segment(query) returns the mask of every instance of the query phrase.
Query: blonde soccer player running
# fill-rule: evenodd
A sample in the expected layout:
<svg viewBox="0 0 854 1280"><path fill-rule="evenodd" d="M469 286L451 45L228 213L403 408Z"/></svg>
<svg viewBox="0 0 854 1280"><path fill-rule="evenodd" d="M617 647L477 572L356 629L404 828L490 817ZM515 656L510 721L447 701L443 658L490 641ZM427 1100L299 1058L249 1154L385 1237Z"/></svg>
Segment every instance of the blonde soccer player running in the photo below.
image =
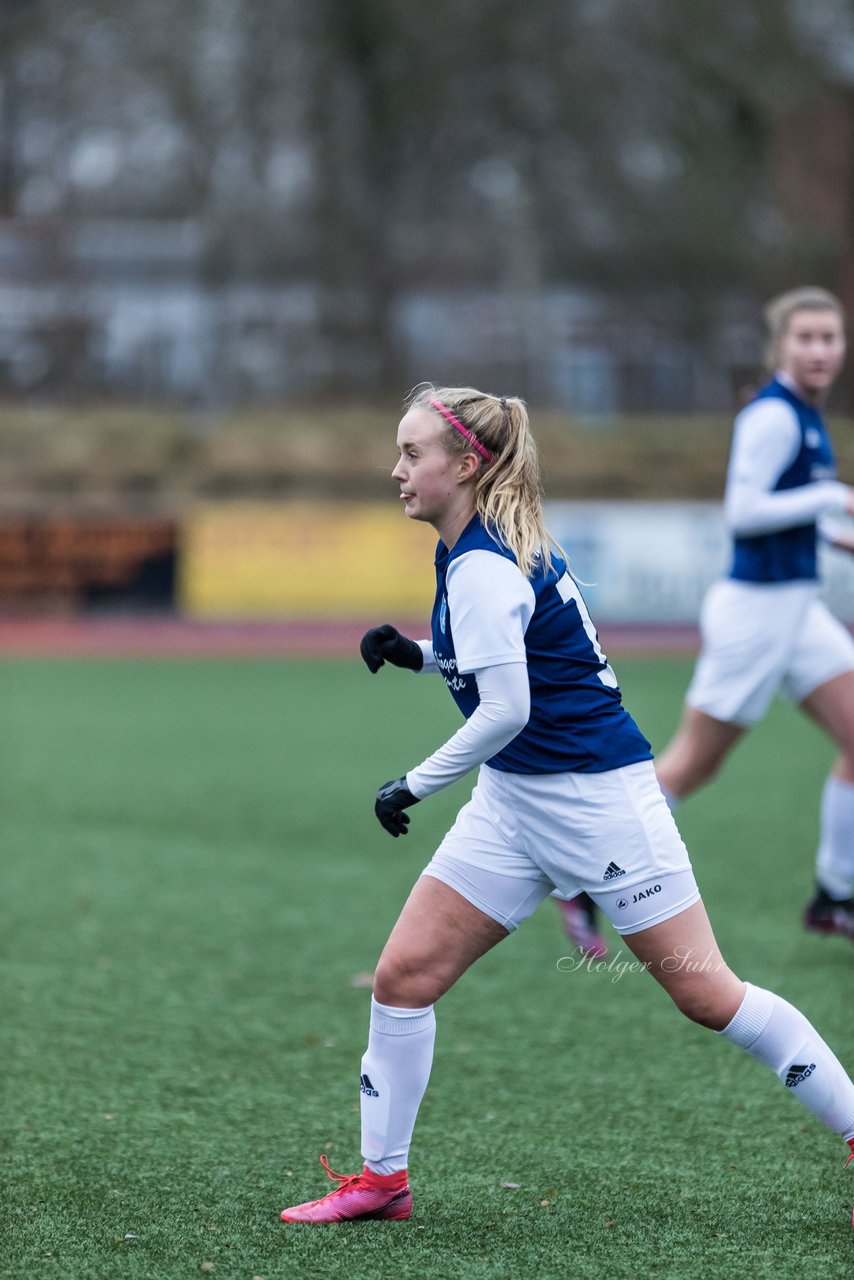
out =
<svg viewBox="0 0 854 1280"><path fill-rule="evenodd" d="M673 808L716 774L738 740L763 717L776 692L783 691L828 734L840 751L823 791L815 893L805 909L802 923L812 931L854 936L854 640L818 597L817 543L820 537L850 553L854 545L832 519L834 513L854 515L854 490L837 481L834 454L821 407L841 368L845 353L844 315L838 299L824 290L807 286L776 297L766 309L770 379L736 418L726 486L725 513L734 540L730 574L710 589L701 611L702 646L678 732L656 762L659 781Z"/></svg>
<svg viewBox="0 0 854 1280"><path fill-rule="evenodd" d="M375 974L368 1043L360 1074L363 1170L352 1176L327 1172L340 1185L324 1197L283 1210L285 1222L327 1223L366 1218L401 1220L411 1215L408 1155L417 1113L430 1076L435 1034L434 1005L478 958L509 935L556 889L566 899L587 891L683 1014L764 1062L802 1103L854 1148L854 1085L824 1040L799 1011L770 991L744 983L728 968L717 946L685 849L654 772L649 744L622 705L620 691L566 560L544 529L536 451L524 402L464 388L424 387L412 394L398 431L399 460L393 471L407 518L431 523L439 536L431 639L413 641L386 624L366 633L361 653L373 673L385 663L441 675L465 718L464 726L426 760L379 788L374 808L382 825L395 837L406 834L412 807L477 768L475 791L416 883L382 953ZM674 964L674 956L703 955L702 965Z"/></svg>

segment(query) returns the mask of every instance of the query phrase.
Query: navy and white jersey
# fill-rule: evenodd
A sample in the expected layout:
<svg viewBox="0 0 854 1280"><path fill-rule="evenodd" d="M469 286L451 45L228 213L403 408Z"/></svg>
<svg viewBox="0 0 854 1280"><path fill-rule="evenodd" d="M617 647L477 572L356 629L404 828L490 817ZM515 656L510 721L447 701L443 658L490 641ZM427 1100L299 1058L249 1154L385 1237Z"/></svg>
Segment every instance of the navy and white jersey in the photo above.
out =
<svg viewBox="0 0 854 1280"><path fill-rule="evenodd" d="M552 570L537 568L528 579L520 572L512 552L500 544L475 515L451 550L440 540L436 555L437 588L432 617L432 645L434 660L462 714L469 719L481 701L475 672L503 664L526 662L530 691L530 715L523 729L485 763L494 769L511 773L602 772L652 758L649 744L622 705L616 678L602 651L581 594L562 557L555 553Z"/></svg>
<svg viewBox="0 0 854 1280"><path fill-rule="evenodd" d="M775 583L817 578L817 517L826 510L845 510L849 491L834 480L837 468L830 439L819 409L803 400L789 383L776 376L737 417L727 482L726 509L728 521L735 536L730 578L746 582Z"/></svg>

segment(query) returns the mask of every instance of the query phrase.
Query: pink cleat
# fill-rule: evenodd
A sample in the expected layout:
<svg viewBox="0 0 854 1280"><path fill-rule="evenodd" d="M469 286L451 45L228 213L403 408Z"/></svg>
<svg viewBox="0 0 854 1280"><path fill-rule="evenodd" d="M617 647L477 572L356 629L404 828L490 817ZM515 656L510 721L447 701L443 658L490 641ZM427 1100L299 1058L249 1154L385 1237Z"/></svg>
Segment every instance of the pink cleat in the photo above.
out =
<svg viewBox="0 0 854 1280"><path fill-rule="evenodd" d="M569 938L582 953L594 959L604 958L608 951L607 944L599 932L596 920L596 906L587 894L583 893L571 899L555 899L562 915L565 931Z"/></svg>
<svg viewBox="0 0 854 1280"><path fill-rule="evenodd" d="M317 1223L332 1223L350 1220L403 1220L411 1218L412 1200L406 1170L387 1175L378 1175L365 1166L360 1175L341 1175L330 1169L326 1154L320 1156L320 1161L331 1180L338 1180L340 1186L322 1198L287 1208L281 1212L280 1218L286 1222Z"/></svg>

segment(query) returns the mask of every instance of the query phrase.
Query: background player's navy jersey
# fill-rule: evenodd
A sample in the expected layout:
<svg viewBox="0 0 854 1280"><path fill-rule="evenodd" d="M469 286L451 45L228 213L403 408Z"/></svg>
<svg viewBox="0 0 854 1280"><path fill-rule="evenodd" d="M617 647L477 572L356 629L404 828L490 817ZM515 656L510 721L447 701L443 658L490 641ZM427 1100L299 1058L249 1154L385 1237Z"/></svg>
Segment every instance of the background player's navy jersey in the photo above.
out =
<svg viewBox="0 0 854 1280"><path fill-rule="evenodd" d="M523 637L531 695L531 710L528 724L508 745L485 763L498 770L527 774L563 772L601 772L651 758L651 747L623 707L619 688L600 646L585 605L562 557L555 553L553 570L536 569L528 580L535 596L535 608ZM451 551L440 540L436 555L437 589L432 618L432 643L436 662L460 710L468 719L480 703L475 674L459 672L454 645L452 608L448 604L447 573L453 561L473 551L487 551L515 562L515 556L484 529L475 515ZM488 636L483 651L489 652Z"/></svg>
<svg viewBox="0 0 854 1280"><path fill-rule="evenodd" d="M816 524L814 520L808 523L770 533L751 536L737 536L734 540L734 554L730 578L751 582L784 582L817 578ZM757 394L756 400L778 398L790 405L796 414L800 431L800 445L797 455L775 483L774 491L787 490L818 481L833 479L836 473L835 457L826 427L818 409L808 404L775 378Z"/></svg>

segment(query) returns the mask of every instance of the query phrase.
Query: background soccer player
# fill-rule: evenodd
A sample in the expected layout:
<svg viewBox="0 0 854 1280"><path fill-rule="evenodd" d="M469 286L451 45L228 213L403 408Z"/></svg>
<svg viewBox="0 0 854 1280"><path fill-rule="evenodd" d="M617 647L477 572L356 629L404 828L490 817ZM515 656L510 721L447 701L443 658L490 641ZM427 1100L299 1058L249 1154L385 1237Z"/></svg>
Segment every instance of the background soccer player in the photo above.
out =
<svg viewBox="0 0 854 1280"><path fill-rule="evenodd" d="M848 632L819 599L816 545L819 534L850 552L853 544L822 516L831 512L854 514L854 491L835 480L834 454L820 408L841 367L845 352L843 313L838 299L820 288L799 288L776 298L768 305L769 363L773 376L736 418L725 497L726 518L735 543L730 576L711 587L701 613L702 647L678 731L657 762L658 778L671 804L676 804L714 776L735 744L765 713L775 693L781 689L824 729L841 751L824 788L814 897L805 910L804 923L810 929L854 936L854 647Z"/></svg>

